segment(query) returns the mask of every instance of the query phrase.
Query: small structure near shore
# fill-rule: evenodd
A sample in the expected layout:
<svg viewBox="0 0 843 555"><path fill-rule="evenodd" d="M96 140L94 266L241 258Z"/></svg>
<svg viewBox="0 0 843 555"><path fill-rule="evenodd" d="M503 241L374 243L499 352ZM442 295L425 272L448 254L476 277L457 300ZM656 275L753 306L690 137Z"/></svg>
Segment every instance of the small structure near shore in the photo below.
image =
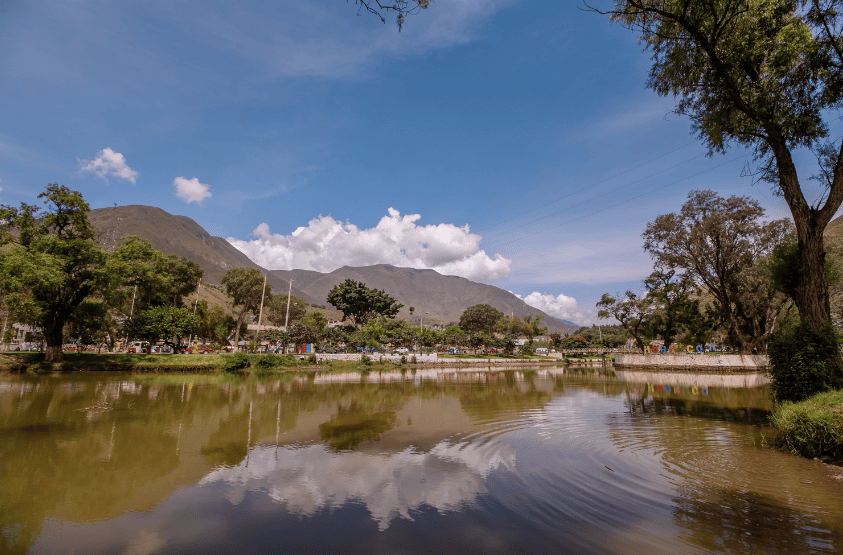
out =
<svg viewBox="0 0 843 555"><path fill-rule="evenodd" d="M739 372L754 372L765 371L769 369L769 359L768 355L738 354L690 353L638 353L634 354L617 354L613 365L617 369L639 369L644 368L662 370L704 372L722 372L726 373Z"/></svg>

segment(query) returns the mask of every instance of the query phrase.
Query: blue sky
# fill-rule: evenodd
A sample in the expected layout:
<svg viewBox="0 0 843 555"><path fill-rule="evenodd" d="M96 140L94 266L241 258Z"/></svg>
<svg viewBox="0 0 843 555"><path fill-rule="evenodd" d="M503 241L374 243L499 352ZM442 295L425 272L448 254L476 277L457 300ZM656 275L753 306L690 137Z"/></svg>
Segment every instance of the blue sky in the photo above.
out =
<svg viewBox="0 0 843 555"><path fill-rule="evenodd" d="M707 188L757 198L775 218L788 216L784 202L740 175L747 153L739 149L710 158L690 134L688 121L669 113L673 103L644 88L650 61L632 34L602 16L578 10L578 2L440 0L406 22L403 32L370 16L358 16L354 2L125 2L6 0L0 8L0 204L31 202L47 183L57 182L82 192L93 208L144 203L193 218L211 233L228 238L261 265L272 268L303 267L327 272L339 266L379 263L431 268L500 286L563 318L590 323L599 295L637 288L652 268L639 237L646 223L681 206L690 190Z"/></svg>

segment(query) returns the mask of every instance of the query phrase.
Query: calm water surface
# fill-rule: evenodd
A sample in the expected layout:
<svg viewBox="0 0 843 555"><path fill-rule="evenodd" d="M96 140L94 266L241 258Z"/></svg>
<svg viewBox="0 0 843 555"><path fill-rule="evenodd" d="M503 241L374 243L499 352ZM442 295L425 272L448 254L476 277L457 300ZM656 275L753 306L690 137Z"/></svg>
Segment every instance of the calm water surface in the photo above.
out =
<svg viewBox="0 0 843 555"><path fill-rule="evenodd" d="M334 374L241 379L218 376L76 376L0 379L0 553L91 553L142 555L157 553L425 553L438 552L509 553L843 553L843 485L828 466L775 451L766 445L773 432L764 425L771 406L767 387L734 387L757 384L757 377L730 384L711 376L685 377L640 373L632 374L561 370L545 371Z"/></svg>

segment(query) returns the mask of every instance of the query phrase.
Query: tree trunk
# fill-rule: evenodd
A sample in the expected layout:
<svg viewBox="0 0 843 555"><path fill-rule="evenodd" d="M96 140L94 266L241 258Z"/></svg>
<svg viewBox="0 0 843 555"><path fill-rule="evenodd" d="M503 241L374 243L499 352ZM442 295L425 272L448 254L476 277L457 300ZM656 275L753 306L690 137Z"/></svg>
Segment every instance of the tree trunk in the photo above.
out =
<svg viewBox="0 0 843 555"><path fill-rule="evenodd" d="M44 325L44 335L46 343L45 356L45 362L50 363L61 362L63 359L63 353L62 349L63 341L63 331L64 323L62 319L55 315L53 318L48 318Z"/></svg>
<svg viewBox="0 0 843 555"><path fill-rule="evenodd" d="M819 329L831 319L827 277L826 276L823 230L811 225L798 229L798 242L803 270L795 301L802 321L810 322L815 328Z"/></svg>
<svg viewBox="0 0 843 555"><path fill-rule="evenodd" d="M825 204L819 209L808 206L800 187L796 169L782 135L778 129L769 129L771 138L770 142L779 171L779 183L794 220L797 234L802 270L794 301L798 309L801 321L810 323L818 331L831 319L828 286L825 270L824 232L826 227L843 201L843 142L841 145L833 172L833 181L830 186ZM832 360L839 375L843 377L843 358L838 350Z"/></svg>
<svg viewBox="0 0 843 555"><path fill-rule="evenodd" d="M824 227L817 226L812 219L807 225L797 226L798 243L802 266L801 278L794 301L797 306L801 321L810 323L816 330L820 330L831 318L828 284L825 265L824 233ZM838 349L832 361L839 376L843 376L843 358Z"/></svg>

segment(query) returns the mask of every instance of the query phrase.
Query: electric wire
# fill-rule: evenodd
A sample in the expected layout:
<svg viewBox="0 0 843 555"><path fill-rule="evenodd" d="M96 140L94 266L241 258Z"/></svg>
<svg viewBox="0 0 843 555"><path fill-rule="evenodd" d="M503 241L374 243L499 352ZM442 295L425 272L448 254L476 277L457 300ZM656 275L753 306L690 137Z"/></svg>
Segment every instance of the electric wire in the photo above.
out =
<svg viewBox="0 0 843 555"><path fill-rule="evenodd" d="M684 145L646 161L638 165L628 169L583 188L538 207L531 209L520 214L515 215L485 227L476 229L475 232L479 232L499 226L505 223L536 211L544 207L554 204L581 192L626 174L671 154L697 143L695 140Z"/></svg>
<svg viewBox="0 0 843 555"><path fill-rule="evenodd" d="M705 156L705 154L700 154L682 162L654 173L611 190L569 206L557 211L498 233L487 236L486 238L492 238L509 233L513 231L533 224L551 217L560 214L573 208L593 201L610 194L614 193L637 183L644 181L699 158ZM569 196L579 193L580 189Z"/></svg>
<svg viewBox="0 0 843 555"><path fill-rule="evenodd" d="M709 168L708 168L697 173L655 188L615 204L603 208L551 226L547 227L535 232L521 236L505 243L500 243L494 247L498 248L521 241L526 238L547 232L547 231L606 211L623 205L631 201L648 195L676 184L706 173L736 161L746 158L749 154L745 154Z"/></svg>

